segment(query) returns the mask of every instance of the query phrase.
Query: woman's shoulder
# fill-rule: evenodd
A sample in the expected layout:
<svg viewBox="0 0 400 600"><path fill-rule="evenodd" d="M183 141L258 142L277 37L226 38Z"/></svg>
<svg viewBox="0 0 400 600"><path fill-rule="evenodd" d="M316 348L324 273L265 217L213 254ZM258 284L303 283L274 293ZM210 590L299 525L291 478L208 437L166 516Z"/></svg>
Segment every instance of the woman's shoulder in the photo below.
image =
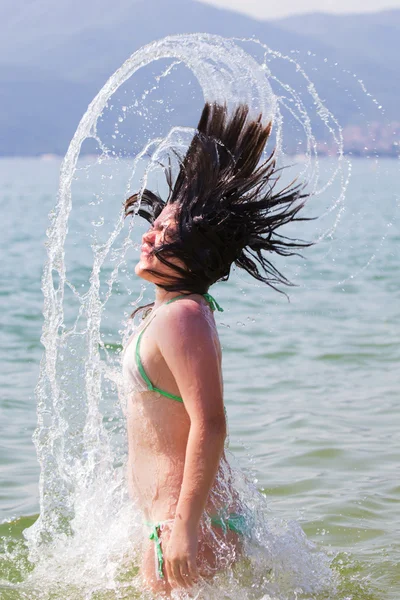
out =
<svg viewBox="0 0 400 600"><path fill-rule="evenodd" d="M177 301L163 307L159 314L157 326L157 345L164 356L180 356L195 355L197 360L200 356L218 356L218 335L210 307L206 304L200 295L194 295Z"/></svg>
<svg viewBox="0 0 400 600"><path fill-rule="evenodd" d="M164 315L172 319L181 318L189 318L207 319L208 316L212 315L209 304L202 294L192 294L185 297L180 297L175 301L166 304L165 306Z"/></svg>
<svg viewBox="0 0 400 600"><path fill-rule="evenodd" d="M162 310L159 315L159 324L165 326L169 332L187 330L195 330L200 329L206 333L209 325L213 324L213 319L211 311L207 302L201 294L191 294L186 297L182 297L173 302L164 305Z"/></svg>

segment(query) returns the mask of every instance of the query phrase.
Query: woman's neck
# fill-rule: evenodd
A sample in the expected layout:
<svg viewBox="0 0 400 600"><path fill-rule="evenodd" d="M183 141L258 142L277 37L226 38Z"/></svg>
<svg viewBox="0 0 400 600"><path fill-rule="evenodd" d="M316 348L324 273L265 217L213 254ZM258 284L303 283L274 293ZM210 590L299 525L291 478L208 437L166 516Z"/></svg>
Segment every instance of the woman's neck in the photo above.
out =
<svg viewBox="0 0 400 600"><path fill-rule="evenodd" d="M155 297L154 308L159 308L157 307L177 296L182 295L182 292L176 292L178 291L170 292L169 292L160 287L156 285L155 288Z"/></svg>

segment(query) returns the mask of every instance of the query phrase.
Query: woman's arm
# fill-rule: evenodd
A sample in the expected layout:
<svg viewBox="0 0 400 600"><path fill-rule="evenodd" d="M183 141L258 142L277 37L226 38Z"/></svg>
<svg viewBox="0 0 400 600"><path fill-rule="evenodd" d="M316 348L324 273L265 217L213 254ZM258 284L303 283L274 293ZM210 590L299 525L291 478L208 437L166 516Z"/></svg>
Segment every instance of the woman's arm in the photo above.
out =
<svg viewBox="0 0 400 600"><path fill-rule="evenodd" d="M178 307L174 302L165 314L158 339L160 350L176 381L190 419L190 429L187 443L183 478L177 506L174 524L165 554L166 571L170 583L183 586L190 585L197 578L196 560L199 523L204 510L209 493L215 479L224 446L226 427L218 351L213 338L213 329L203 313L204 309L195 300L180 300Z"/></svg>

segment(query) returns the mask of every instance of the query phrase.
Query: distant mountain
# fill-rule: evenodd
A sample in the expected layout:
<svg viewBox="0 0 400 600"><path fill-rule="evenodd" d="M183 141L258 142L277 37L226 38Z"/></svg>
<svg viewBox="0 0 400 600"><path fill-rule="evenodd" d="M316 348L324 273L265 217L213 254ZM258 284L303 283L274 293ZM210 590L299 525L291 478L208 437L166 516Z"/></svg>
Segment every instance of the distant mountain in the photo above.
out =
<svg viewBox="0 0 400 600"><path fill-rule="evenodd" d="M342 68L356 74L385 108L387 121L399 121L397 99L400 93L400 11L388 11L374 14L342 16L320 14L304 15L266 22L253 19L192 0L98 0L94 2L77 0L1 0L0 9L0 155L33 155L43 153L64 153L77 125L89 102L116 68L139 47L153 40L175 33L206 32L231 37L256 37L272 48L286 54L296 49L295 58L307 66L308 51L327 59L329 64L339 63ZM332 70L320 68L310 74L317 90L343 125L362 125L365 120L376 120L378 115L373 104L367 105L363 115L349 93L332 82ZM182 101L183 121L193 120Z"/></svg>
<svg viewBox="0 0 400 600"><path fill-rule="evenodd" d="M287 18L274 21L278 26L288 32L306 36L310 40L315 40L336 48L349 56L350 61L356 55L366 63L371 62L372 64L381 63L386 69L399 68L399 58L398 54L400 39L400 10L391 10L378 13L349 15L337 15L318 13Z"/></svg>
<svg viewBox="0 0 400 600"><path fill-rule="evenodd" d="M271 23L259 22L236 13L220 9L192 0L119 0L113 3L103 0L96 1L96 11L91 14L87 6L93 6L92 2L85 3L80 0L61 0L57 3L47 0L30 3L21 14L18 20L14 17L0 38L0 64L21 64L53 70L68 80L89 81L103 82L131 54L142 45L171 34L205 32L227 36L254 37L259 38L271 47L288 51L293 48L304 50L308 49L307 39L294 33L282 35L281 28ZM64 18L62 7L67 7L68 11ZM40 9L40 14L35 13L34 6ZM12 61L9 51L12 47Z"/></svg>
<svg viewBox="0 0 400 600"><path fill-rule="evenodd" d="M68 81L46 71L24 67L5 67L0 65L0 155L11 156L29 156L47 153L64 154L68 144L85 109L93 97L93 85Z"/></svg>

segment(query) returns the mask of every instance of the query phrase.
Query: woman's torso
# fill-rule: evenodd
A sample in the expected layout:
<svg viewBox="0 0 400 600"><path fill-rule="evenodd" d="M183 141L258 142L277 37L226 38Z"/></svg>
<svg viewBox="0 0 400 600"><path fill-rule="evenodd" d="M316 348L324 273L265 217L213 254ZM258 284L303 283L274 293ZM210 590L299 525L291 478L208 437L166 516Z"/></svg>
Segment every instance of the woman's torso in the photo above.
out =
<svg viewBox="0 0 400 600"><path fill-rule="evenodd" d="M155 521L173 518L181 487L190 421L183 402L165 396L157 390L149 390L140 368L144 369L144 374L155 388L159 388L175 397L179 397L179 389L157 346L157 317L160 321L160 311L168 310L168 306L161 305L146 317L132 335L124 351L123 358L123 374L125 393L127 397L127 424L129 453L128 460L128 476L131 493L137 499L147 518ZM223 460L225 477L222 477L222 469L214 487L215 494L210 494L207 510L212 513L217 512L220 507L215 504L229 505L229 486L226 480L227 465L224 457ZM202 298L197 301L201 304L204 317L211 326L210 331L218 351L220 379L222 388L221 349L213 315L208 304ZM218 497L218 502L214 501L213 497Z"/></svg>

